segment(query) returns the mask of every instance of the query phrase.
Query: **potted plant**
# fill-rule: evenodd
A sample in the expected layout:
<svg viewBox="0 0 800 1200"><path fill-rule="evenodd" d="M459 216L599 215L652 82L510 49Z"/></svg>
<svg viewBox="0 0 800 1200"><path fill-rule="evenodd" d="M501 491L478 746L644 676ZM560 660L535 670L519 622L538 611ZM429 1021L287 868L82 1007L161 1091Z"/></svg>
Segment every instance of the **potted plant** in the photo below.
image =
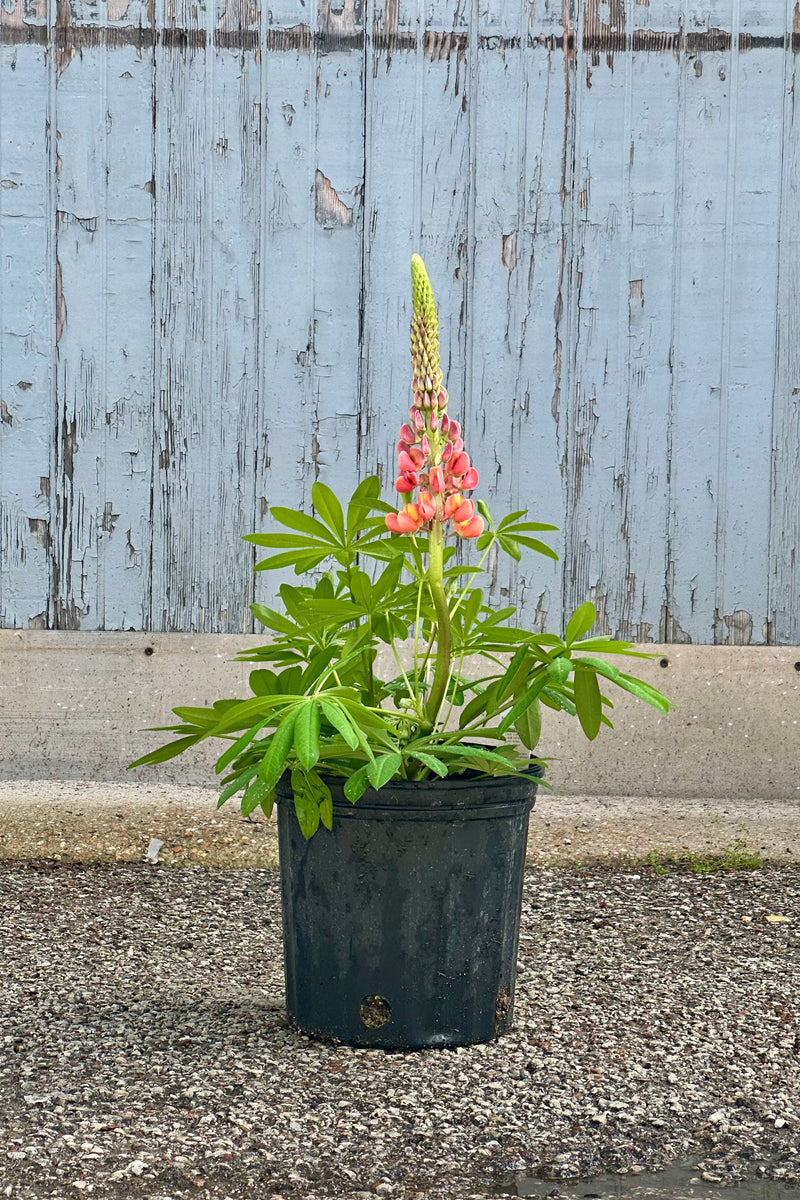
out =
<svg viewBox="0 0 800 1200"><path fill-rule="evenodd" d="M217 762L222 786L219 805L239 793L245 816L260 808L269 816L277 799L283 910L287 1007L291 1020L306 1033L368 1046L401 1047L463 1044L488 1040L511 1025L528 818L544 762L537 757L543 707L572 713L591 740L609 720L600 684L613 683L665 712L671 706L661 693L597 655L638 656L630 643L586 635L597 618L593 604L584 602L571 616L563 636L530 632L514 624L515 608L490 609L478 582L493 549L519 560L523 550L557 557L539 535L556 529L515 512L496 522L484 501L468 497L480 480L464 446L460 424L450 414L440 365L437 311L424 262L412 256L412 405L399 437L397 490L405 501L399 511L381 500L378 476L363 479L344 506L322 481L312 485L313 514L274 505L270 514L287 532L251 533L244 538L273 552L255 570L293 567L308 583L280 587L283 611L253 603L253 614L272 634L270 642L238 656L253 663L250 698L218 700L211 708L177 707L176 738L130 765L156 764L211 736L229 743ZM458 546L476 547L478 564L461 561ZM379 670L379 647L395 666Z"/></svg>

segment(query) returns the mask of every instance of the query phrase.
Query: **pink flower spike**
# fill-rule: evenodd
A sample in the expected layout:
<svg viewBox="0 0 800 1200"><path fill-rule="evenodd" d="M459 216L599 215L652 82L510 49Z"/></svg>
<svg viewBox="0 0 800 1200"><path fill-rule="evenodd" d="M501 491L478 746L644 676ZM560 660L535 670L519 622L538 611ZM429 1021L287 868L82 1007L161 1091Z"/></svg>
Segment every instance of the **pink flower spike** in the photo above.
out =
<svg viewBox="0 0 800 1200"><path fill-rule="evenodd" d="M402 441L408 445L415 443L416 439L415 430L407 423L400 428L400 437Z"/></svg>
<svg viewBox="0 0 800 1200"><path fill-rule="evenodd" d="M441 466L435 466L430 469L429 476L430 488L434 493L441 494L445 492L446 488L444 473Z"/></svg>
<svg viewBox="0 0 800 1200"><path fill-rule="evenodd" d="M469 467L471 468L464 474L461 486L466 490L472 490L478 485L479 477L477 470L473 467Z"/></svg>
<svg viewBox="0 0 800 1200"><path fill-rule="evenodd" d="M461 452L455 455L450 464L450 468L454 475L464 475L470 468L470 460L468 454Z"/></svg>
<svg viewBox="0 0 800 1200"><path fill-rule="evenodd" d="M417 485L417 481L410 474L401 474L397 479L395 485L395 490L400 493L407 493L412 492Z"/></svg>
<svg viewBox="0 0 800 1200"><path fill-rule="evenodd" d="M455 525L456 532L463 538L476 538L484 531L484 523L482 518L478 515L474 515L471 519L463 523Z"/></svg>

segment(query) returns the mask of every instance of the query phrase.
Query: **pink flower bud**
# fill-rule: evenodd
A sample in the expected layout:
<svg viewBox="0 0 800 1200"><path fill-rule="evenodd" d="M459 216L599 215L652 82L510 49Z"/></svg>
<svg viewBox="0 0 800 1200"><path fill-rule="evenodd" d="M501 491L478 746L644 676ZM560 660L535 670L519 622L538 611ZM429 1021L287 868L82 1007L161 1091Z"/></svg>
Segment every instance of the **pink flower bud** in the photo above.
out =
<svg viewBox="0 0 800 1200"><path fill-rule="evenodd" d="M417 506L420 514L426 521L434 518L436 511L435 499L431 493L421 489L418 498Z"/></svg>
<svg viewBox="0 0 800 1200"><path fill-rule="evenodd" d="M395 485L395 490L400 493L407 493L412 492L417 485L418 480L412 472L407 474L401 474L397 479Z"/></svg>
<svg viewBox="0 0 800 1200"><path fill-rule="evenodd" d="M435 432L438 428L439 424L439 417L436 411L432 411L430 417L430 427L431 431Z"/></svg>
<svg viewBox="0 0 800 1200"><path fill-rule="evenodd" d="M441 432L446 436L451 425L451 420L447 414L443 413L440 419L440 424Z"/></svg>
<svg viewBox="0 0 800 1200"><path fill-rule="evenodd" d="M425 419L419 409L412 410L413 415L412 417L415 429L421 431L425 429Z"/></svg>
<svg viewBox="0 0 800 1200"><path fill-rule="evenodd" d="M423 398L422 393L416 391L413 396L413 404L417 410L423 406Z"/></svg>
<svg viewBox="0 0 800 1200"><path fill-rule="evenodd" d="M416 440L415 433L411 425L406 423L400 428L400 437L402 441L408 445L413 444Z"/></svg>
<svg viewBox="0 0 800 1200"><path fill-rule="evenodd" d="M444 507L444 515L446 519L452 518L455 512L464 502L464 498L457 492L452 494L446 499Z"/></svg>
<svg viewBox="0 0 800 1200"><path fill-rule="evenodd" d="M417 532L423 522L415 504L406 504L397 517L397 521L400 532L407 533L413 533Z"/></svg>
<svg viewBox="0 0 800 1200"><path fill-rule="evenodd" d="M446 488L444 473L441 466L435 466L431 468L429 475L430 488L434 493L441 494L445 492Z"/></svg>
<svg viewBox="0 0 800 1200"><path fill-rule="evenodd" d="M459 451L451 461L450 468L454 475L462 475L470 469L470 460L468 454Z"/></svg>
<svg viewBox="0 0 800 1200"><path fill-rule="evenodd" d="M442 408L446 407L448 399L447 391L443 388L439 390L438 399L438 406Z"/></svg>
<svg viewBox="0 0 800 1200"><path fill-rule="evenodd" d="M452 439L450 443L452 446L454 455L461 453L464 449L464 444L463 439L459 436L459 437Z"/></svg>
<svg viewBox="0 0 800 1200"><path fill-rule="evenodd" d="M461 425L457 420L451 419L449 422L448 436L451 441L454 441L461 436Z"/></svg>
<svg viewBox="0 0 800 1200"><path fill-rule="evenodd" d="M453 448L452 443L448 442L443 449L442 454L442 461L446 463L452 456L453 452Z"/></svg>
<svg viewBox="0 0 800 1200"><path fill-rule="evenodd" d="M466 490L470 490L476 487L479 481L479 476L477 470L473 467L471 467L463 476L461 486Z"/></svg>
<svg viewBox="0 0 800 1200"><path fill-rule="evenodd" d="M459 536L463 538L476 538L484 531L484 523L482 518L478 515L474 515L467 521L460 524L455 524L455 529Z"/></svg>
<svg viewBox="0 0 800 1200"><path fill-rule="evenodd" d="M426 434L423 434L420 443L420 449L424 462L424 458L430 455L430 445ZM422 462L418 465L421 466Z"/></svg>

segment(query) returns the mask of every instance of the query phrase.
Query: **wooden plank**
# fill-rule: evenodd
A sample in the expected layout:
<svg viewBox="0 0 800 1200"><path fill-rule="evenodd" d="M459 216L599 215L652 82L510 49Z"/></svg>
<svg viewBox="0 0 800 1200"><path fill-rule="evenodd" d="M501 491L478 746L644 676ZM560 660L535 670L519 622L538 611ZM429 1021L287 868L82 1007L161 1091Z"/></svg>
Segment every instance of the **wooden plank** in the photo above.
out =
<svg viewBox="0 0 800 1200"><path fill-rule="evenodd" d="M55 280L48 221L50 201L50 144L47 136L51 77L43 48L0 45L0 625L7 627L41 627L46 621L49 580L48 544L49 531L50 445L52 419L53 355ZM4 10L1 18L6 24L10 15Z"/></svg>
<svg viewBox="0 0 800 1200"><path fill-rule="evenodd" d="M58 376L52 540L55 587L50 618L54 628L139 628L147 608L144 563L149 556L150 449L152 421L152 302L151 298L152 192L152 64L128 46L115 51L113 62L102 48L92 47L64 62L58 84L60 170L57 205L58 260L65 318L58 346Z"/></svg>
<svg viewBox="0 0 800 1200"><path fill-rule="evenodd" d="M724 310L727 285L725 238L730 116L729 53L715 51L704 54L702 74L691 57L683 58L679 125L682 150L676 214L679 260L674 301L673 386L670 438L670 515L667 556L667 594L664 622L665 640L709 642L720 640L720 631L714 617L717 588L717 527L720 499L720 432L728 425L721 385L721 367L724 351Z"/></svg>
<svg viewBox="0 0 800 1200"><path fill-rule="evenodd" d="M788 45L784 58L782 142L782 174L780 194L779 253L777 299L777 328L772 411L772 455L769 547L768 642L777 645L798 645L800 641L800 506L798 500L798 461L800 457L800 69L797 56ZM800 16L787 3L787 25L794 18L795 32L800 35Z"/></svg>
<svg viewBox="0 0 800 1200"><path fill-rule="evenodd" d="M530 515L560 523L562 506L557 447L557 428L549 411L552 370L552 342L549 337L534 380L527 375L533 360L523 361L528 336L536 336L535 302L540 322L544 302L550 323L557 302L559 198L551 180L560 180L565 135L562 54L554 71L551 51L541 48L519 52L529 35L528 5L508 3L497 7L481 25L472 103L475 107L473 162L475 180L470 359L472 405L468 425L468 448L475 444L475 457L482 474L480 491L497 516L528 507L537 510ZM543 623L546 613L560 625L560 573L558 565L525 551L519 564L503 555L492 564L491 600L500 605L526 597L525 623ZM539 274L539 294L534 303L532 292L538 248L534 243L543 225L550 235L541 244L546 275ZM543 186L541 176L545 136L553 144L548 167L555 172ZM556 205L554 226L538 211L541 202ZM538 457L531 458L534 438Z"/></svg>
<svg viewBox="0 0 800 1200"><path fill-rule="evenodd" d="M727 422L720 445L720 501L717 519L717 640L731 645L767 642L770 510L770 463L772 442L772 395L778 306L778 234L780 218L782 132L774 116L782 108L784 79L776 69L776 52L771 49L756 49L731 57L730 86L737 99L733 112L726 220L725 358L721 367L721 385L726 393Z"/></svg>
<svg viewBox="0 0 800 1200"><path fill-rule="evenodd" d="M392 0L378 0L366 9L365 132L365 184L363 230L363 315L361 384L359 397L360 419L360 475L378 472L383 482L383 497L399 506L402 498L393 490L397 471L396 445L399 428L406 419L411 397L409 337L410 317L410 259L413 251L423 252L420 238L421 114L417 103L424 67L422 52L416 50L418 4L399 4ZM444 259L434 258L428 264L437 297L445 275Z"/></svg>

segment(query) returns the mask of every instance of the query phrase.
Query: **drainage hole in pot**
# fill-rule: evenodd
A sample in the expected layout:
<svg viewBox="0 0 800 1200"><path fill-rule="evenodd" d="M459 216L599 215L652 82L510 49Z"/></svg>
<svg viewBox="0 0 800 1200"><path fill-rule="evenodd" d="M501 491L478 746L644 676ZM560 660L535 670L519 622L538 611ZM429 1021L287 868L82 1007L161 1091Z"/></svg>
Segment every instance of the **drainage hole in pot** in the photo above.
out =
<svg viewBox="0 0 800 1200"><path fill-rule="evenodd" d="M391 1006L385 998L379 995L369 995L362 1000L359 1011L362 1022L367 1028L379 1028L387 1024L391 1017Z"/></svg>

